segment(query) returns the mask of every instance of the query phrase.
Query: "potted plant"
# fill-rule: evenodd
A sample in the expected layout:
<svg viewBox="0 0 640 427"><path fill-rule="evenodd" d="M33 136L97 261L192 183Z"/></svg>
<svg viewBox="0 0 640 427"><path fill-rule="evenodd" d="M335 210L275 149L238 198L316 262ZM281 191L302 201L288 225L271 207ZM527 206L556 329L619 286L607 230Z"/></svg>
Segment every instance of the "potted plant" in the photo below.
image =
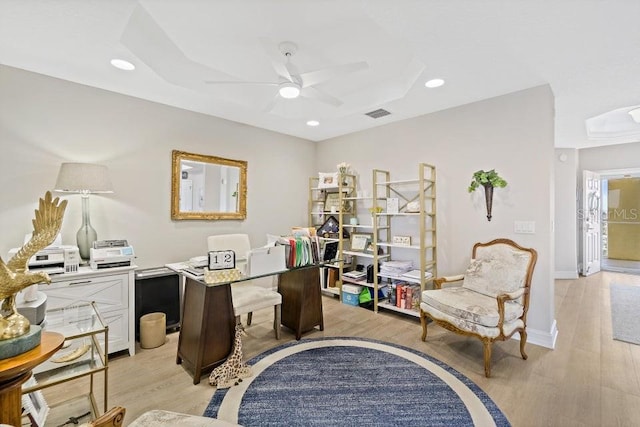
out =
<svg viewBox="0 0 640 427"><path fill-rule="evenodd" d="M488 171L480 170L474 173L472 177L472 180L468 188L468 192L471 193L481 186L484 186L487 212L487 218L490 222L492 217L491 213L492 209L493 188L496 187L502 188L506 187L507 183L494 169Z"/></svg>

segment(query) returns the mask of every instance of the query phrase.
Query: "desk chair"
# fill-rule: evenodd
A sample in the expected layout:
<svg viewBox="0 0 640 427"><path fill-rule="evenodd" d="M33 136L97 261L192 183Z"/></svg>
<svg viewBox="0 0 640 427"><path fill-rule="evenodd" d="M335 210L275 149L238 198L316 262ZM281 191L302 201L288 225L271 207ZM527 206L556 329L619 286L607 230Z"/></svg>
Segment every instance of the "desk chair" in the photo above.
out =
<svg viewBox="0 0 640 427"><path fill-rule="evenodd" d="M236 283L231 285L234 313L238 323L242 314L247 314L247 326L251 325L253 311L274 306L274 327L276 339L280 339L281 310L282 296L273 287L273 282L272 278L254 280ZM248 255L251 249L249 238L247 234L226 234L209 236L207 242L209 251L220 250L233 250L236 255L236 267L244 273L250 274L247 270L247 263Z"/></svg>

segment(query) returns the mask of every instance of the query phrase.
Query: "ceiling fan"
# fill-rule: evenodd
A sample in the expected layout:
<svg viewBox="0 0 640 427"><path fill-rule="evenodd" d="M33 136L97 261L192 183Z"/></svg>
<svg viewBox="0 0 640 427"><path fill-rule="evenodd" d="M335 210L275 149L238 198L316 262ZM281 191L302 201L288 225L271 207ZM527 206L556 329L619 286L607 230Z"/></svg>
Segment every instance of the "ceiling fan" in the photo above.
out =
<svg viewBox="0 0 640 427"><path fill-rule="evenodd" d="M313 86L320 84L338 76L351 73L368 68L368 63L363 61L345 64L303 73L299 73L291 59L299 49L295 43L287 41L280 43L276 50L273 45L262 39L262 44L270 57L272 66L279 77L278 81L264 82L238 81L206 81L207 84L241 84L264 85L278 87L278 93L264 111L270 111L279 98L292 99L300 96L316 100L336 107L342 105L342 101ZM285 61L281 61L284 56Z"/></svg>
<svg viewBox="0 0 640 427"><path fill-rule="evenodd" d="M264 111L271 111L280 98L296 98L300 96L316 100L329 105L336 106L342 105L342 101L314 86L338 76L369 68L367 62L355 62L303 73L299 73L291 59L297 51L297 44L290 42L282 42L277 45L265 38L260 40L278 77L277 81L257 82L231 80L235 77L192 60L185 54L146 10L139 3L134 9L121 36L121 43L165 80L174 84L199 90L202 82L209 84L244 84L277 86L279 91ZM217 80L210 80L215 75Z"/></svg>

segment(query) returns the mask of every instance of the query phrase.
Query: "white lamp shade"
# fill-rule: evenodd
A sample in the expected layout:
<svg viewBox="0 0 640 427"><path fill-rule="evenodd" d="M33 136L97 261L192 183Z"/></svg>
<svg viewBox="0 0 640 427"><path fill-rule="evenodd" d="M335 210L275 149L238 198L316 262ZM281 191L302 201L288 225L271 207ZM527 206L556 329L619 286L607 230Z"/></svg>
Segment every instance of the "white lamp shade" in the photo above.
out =
<svg viewBox="0 0 640 427"><path fill-rule="evenodd" d="M110 180L107 167L102 165L83 163L62 163L59 172L55 186L55 191L61 192L82 193L113 193L113 187Z"/></svg>

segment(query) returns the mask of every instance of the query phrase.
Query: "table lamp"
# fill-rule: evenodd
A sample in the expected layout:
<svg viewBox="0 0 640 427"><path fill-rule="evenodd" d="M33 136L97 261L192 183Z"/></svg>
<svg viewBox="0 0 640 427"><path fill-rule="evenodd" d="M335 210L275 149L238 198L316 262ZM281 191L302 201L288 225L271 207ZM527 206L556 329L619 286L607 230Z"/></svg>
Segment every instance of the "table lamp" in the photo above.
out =
<svg viewBox="0 0 640 427"><path fill-rule="evenodd" d="M113 189L112 184L109 178L107 167L102 165L83 163L62 163L59 172L55 186L55 191L60 192L79 193L82 197L82 224L76 235L80 255L82 259L86 260L90 258L90 249L97 238L97 233L90 223L89 206L89 194L94 193L113 193Z"/></svg>

